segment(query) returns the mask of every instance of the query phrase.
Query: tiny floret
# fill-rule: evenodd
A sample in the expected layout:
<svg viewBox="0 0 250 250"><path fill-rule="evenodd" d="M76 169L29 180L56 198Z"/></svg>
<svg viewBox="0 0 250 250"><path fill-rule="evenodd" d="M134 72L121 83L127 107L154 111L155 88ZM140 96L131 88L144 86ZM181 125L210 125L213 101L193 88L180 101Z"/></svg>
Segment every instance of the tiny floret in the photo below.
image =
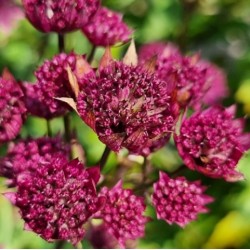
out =
<svg viewBox="0 0 250 250"><path fill-rule="evenodd" d="M172 180L165 172L160 172L160 177L158 181L153 185L154 191L152 197L152 202L156 210L157 214L157 218L164 220L170 225L175 223L182 227L186 226L189 223L197 219L198 214L209 212L205 205L213 201L213 198L204 194L203 194L207 187L202 186L199 181L191 182L187 181L185 177L178 177Z"/></svg>

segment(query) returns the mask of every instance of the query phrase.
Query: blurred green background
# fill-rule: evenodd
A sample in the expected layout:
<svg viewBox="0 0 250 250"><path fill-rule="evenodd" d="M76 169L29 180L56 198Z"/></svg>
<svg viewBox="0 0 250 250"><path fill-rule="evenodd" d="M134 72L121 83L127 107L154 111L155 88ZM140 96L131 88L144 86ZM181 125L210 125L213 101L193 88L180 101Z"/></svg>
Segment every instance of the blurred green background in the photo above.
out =
<svg viewBox="0 0 250 250"><path fill-rule="evenodd" d="M103 0L103 4L114 10L124 13L124 19L135 31L135 40L138 47L145 43L155 41L171 41L179 45L184 53L199 51L202 57L215 63L224 69L227 75L230 88L230 96L223 102L227 106L237 102L238 108L238 115L246 117L247 130L250 131L250 123L248 119L250 112L250 0L127 0ZM240 170L245 174L247 180L236 183L227 183L221 180L210 179L193 172L186 170L183 174L191 180L202 179L203 183L209 187L207 193L215 197L215 201L209 207L211 211L207 214L199 216L199 219L183 229L176 226L169 226L165 222L154 220L148 224L145 237L138 242L138 248L250 248L250 154L246 153L239 165ZM24 18L8 35L0 31L0 71L7 66L17 79L28 81L34 81L33 71L40 65L45 58L50 58L57 53L57 38L56 34L45 35L35 30ZM0 245L4 248L53 248L54 244L47 243L31 232L23 232L23 223L20 219L18 214L5 198L0 196ZM91 165L98 161L104 147L98 140L95 134L74 115L71 115L75 122L80 140L86 151L87 164ZM174 147L170 144L152 156L152 161L156 169L171 170L178 166L180 161ZM74 50L78 53L89 53L91 46L81 32L76 32L66 35L66 51ZM46 125L45 120L29 116L22 131L22 137L31 136L35 137L42 136L46 133ZM117 156L113 154L108 163L105 170L107 174L114 173L117 160ZM54 134L63 129L61 118L52 121ZM118 46L113 49L113 55L119 58L128 46ZM99 47L96 56L97 61L103 53L103 49ZM149 206L146 212L155 218L154 210ZM5 189L2 180L0 190L4 193ZM84 241L84 246L90 248L89 242ZM65 247L72 248L69 243ZM136 167L131 172L137 172ZM3 147L1 153L5 152Z"/></svg>

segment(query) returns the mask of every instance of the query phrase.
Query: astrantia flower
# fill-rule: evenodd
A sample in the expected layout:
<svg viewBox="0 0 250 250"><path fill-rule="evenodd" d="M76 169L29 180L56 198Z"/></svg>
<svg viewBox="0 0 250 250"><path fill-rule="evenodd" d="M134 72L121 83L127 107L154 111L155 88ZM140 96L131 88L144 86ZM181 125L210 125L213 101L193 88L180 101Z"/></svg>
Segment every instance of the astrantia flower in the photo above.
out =
<svg viewBox="0 0 250 250"><path fill-rule="evenodd" d="M23 172L32 170L33 168L37 168L40 163L45 162L49 162L55 155L59 157L61 156L65 158L69 155L69 146L64 143L59 137L51 138L45 137L41 137L43 138L21 140L15 144L10 144L7 154L4 158L1 159L0 168L0 175L12 180L12 185L15 185L16 179L18 175L23 173Z"/></svg>
<svg viewBox="0 0 250 250"><path fill-rule="evenodd" d="M19 20L22 20L20 19L24 18L24 14L21 8L16 5L13 0L1 0L0 3L0 32L3 32L5 36L6 35L10 34L13 28L15 27Z"/></svg>
<svg viewBox="0 0 250 250"><path fill-rule="evenodd" d="M103 209L98 212L94 217L102 218L107 231L114 236L119 242L122 248L123 246L124 248L126 240L134 240L144 236L145 226L149 218L143 215L146 207L144 203L144 198L136 196L132 193L132 190L127 189L123 189L121 181L120 181L110 190L106 187L102 188L100 194L106 198L106 203Z"/></svg>
<svg viewBox="0 0 250 250"><path fill-rule="evenodd" d="M41 96L38 95L42 92L39 92L38 90L38 86L37 84L23 83L24 89L24 93L25 97L24 98L26 107L28 112L32 115L44 118L49 119L59 116L63 113L59 111L58 114L55 110L55 112L51 112L48 106L43 103Z"/></svg>
<svg viewBox="0 0 250 250"><path fill-rule="evenodd" d="M182 123L179 135L175 135L175 139L178 151L184 162L190 169L198 171L208 176L215 178L223 178L227 181L236 181L242 179L243 175L235 170L236 166L244 151L250 148L250 134L243 134L244 123L243 119L233 119L235 112L235 106L225 109L226 108L216 106L208 109L202 112L196 113Z"/></svg>
<svg viewBox="0 0 250 250"><path fill-rule="evenodd" d="M179 103L182 107L186 107L187 105L196 109L200 108L201 104L201 98L205 95L211 84L210 75L205 71L207 70L205 64L201 64L197 55L190 57L182 56L180 52L176 46L170 43L153 43L142 46L139 52L139 62L143 64L149 62L156 56L155 61L155 72L161 79L165 81L169 84L175 86L177 91L177 99Z"/></svg>
<svg viewBox="0 0 250 250"><path fill-rule="evenodd" d="M170 84L175 85L177 90L177 99L181 106L186 107L187 105L196 109L200 107L201 100L209 88L209 84L206 80L206 68L202 67L197 63L199 58L195 56L191 57L185 57L175 54L167 57L161 57L156 66L156 72L159 77Z"/></svg>
<svg viewBox="0 0 250 250"><path fill-rule="evenodd" d="M67 67L69 67L72 71L76 71L76 64L79 57L73 53L68 54L62 53L57 55L51 60L46 60L43 65L36 70L35 74L37 78L37 89L38 93L37 94L42 102L49 108L50 112L54 115L61 115L65 113L69 107L61 102L55 99L55 97L75 97L71 87L68 76Z"/></svg>
<svg viewBox="0 0 250 250"><path fill-rule="evenodd" d="M89 240L94 249L115 249L119 248L119 245L115 237L107 231L106 227L102 224L103 225L96 226L92 226L89 232L88 231L89 236Z"/></svg>
<svg viewBox="0 0 250 250"><path fill-rule="evenodd" d="M225 72L217 66L207 61L201 60L198 64L206 70L206 80L208 88L207 92L205 94L202 99L203 102L208 105L213 105L218 103L224 98L228 95L229 90L227 85L227 81L226 77Z"/></svg>
<svg viewBox="0 0 250 250"><path fill-rule="evenodd" d="M70 32L83 27L87 22L96 12L99 6L99 0L58 0L54 1L48 0L22 0L24 7L26 15L29 20L34 27L43 32L55 32L59 33Z"/></svg>
<svg viewBox="0 0 250 250"><path fill-rule="evenodd" d="M154 183L154 192L152 196L152 201L157 213L157 218L165 220L167 223L171 224L175 223L182 227L191 222L192 221L196 220L199 213L205 213L209 210L204 206L213 201L213 198L202 193L206 190L206 187L202 186L199 181L191 182L187 181L185 177L178 177L175 179L171 179L165 172L160 172L160 177L158 182Z"/></svg>
<svg viewBox="0 0 250 250"><path fill-rule="evenodd" d="M82 30L89 40L96 46L111 46L119 42L127 42L132 34L132 30L122 21L122 14L114 12L106 8L102 7L98 11L94 17L85 25L82 28Z"/></svg>
<svg viewBox="0 0 250 250"><path fill-rule="evenodd" d="M99 169L95 168L85 169L83 165L77 159L69 162L63 157L56 157L47 162L40 163L34 167L32 171L26 172L18 176L16 193L7 193L6 196L20 209L20 213L25 222L25 229L33 231L47 241L60 240L65 240L70 242L75 246L84 236L85 232L83 225L91 216L101 208L105 199L102 197L97 197L95 186L99 178Z"/></svg>
<svg viewBox="0 0 250 250"><path fill-rule="evenodd" d="M157 66L161 60L167 60L165 59L172 55L180 55L180 51L179 50L175 45L171 43L155 42L153 43L151 43L143 45L140 49L138 54L140 63L143 64L151 59L155 56L157 56L156 68L159 66Z"/></svg>
<svg viewBox="0 0 250 250"><path fill-rule="evenodd" d="M117 152L123 147L127 148L130 152L138 154L147 155L153 151L163 146L168 140L175 124L179 113L179 107L175 100L175 96L172 89L164 81L160 80L152 73L140 66L129 66L122 62L111 61L108 65L99 69L99 74L95 77L86 79L85 84L82 83L83 88L77 99L77 108L81 117L98 135L100 140L104 143L111 149Z"/></svg>
<svg viewBox="0 0 250 250"><path fill-rule="evenodd" d="M23 124L25 116L26 110L23 100L23 93L19 85L12 76L9 72L5 71L0 79L0 144L11 140L15 138L19 133Z"/></svg>

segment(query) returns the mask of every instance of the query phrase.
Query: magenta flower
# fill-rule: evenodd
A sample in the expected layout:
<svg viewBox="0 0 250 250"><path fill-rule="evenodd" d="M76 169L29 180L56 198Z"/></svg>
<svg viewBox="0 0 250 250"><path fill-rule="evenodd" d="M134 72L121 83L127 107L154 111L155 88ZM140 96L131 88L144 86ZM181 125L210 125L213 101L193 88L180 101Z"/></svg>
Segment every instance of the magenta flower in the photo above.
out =
<svg viewBox="0 0 250 250"><path fill-rule="evenodd" d="M250 148L250 133L243 134L244 124L243 119L233 119L235 112L235 106L226 109L222 107L216 106L203 111L196 113L182 123L179 135L175 135L175 140L178 151L184 162L190 169L198 171L213 178L223 178L227 181L235 181L243 179L243 175L235 170L237 163L245 151Z"/></svg>
<svg viewBox="0 0 250 250"><path fill-rule="evenodd" d="M89 240L94 249L115 249L119 248L119 245L115 237L107 231L105 226L103 224L99 226L92 226L89 232L88 231L89 236Z"/></svg>
<svg viewBox="0 0 250 250"><path fill-rule="evenodd" d="M6 156L1 159L0 164L0 175L4 177L8 178L12 181L11 184L15 186L17 176L27 171L31 171L32 169L37 168L40 163L46 162L50 162L51 158L55 156L60 157L65 157L69 156L69 146L64 143L63 142L60 137L51 138L45 137L41 137L43 138L22 140L14 144L10 144L8 151Z"/></svg>
<svg viewBox="0 0 250 250"><path fill-rule="evenodd" d="M37 95L39 96L39 100L47 106L51 115L56 116L63 115L69 108L69 106L55 99L57 97L74 97L74 94L70 84L68 75L67 68L68 67L73 71L77 70L77 62L78 58L84 58L73 53L68 54L62 53L57 55L51 60L45 60L42 66L37 69L35 73L37 80Z"/></svg>
<svg viewBox="0 0 250 250"><path fill-rule="evenodd" d="M42 118L51 119L55 117L59 116L63 113L61 112L56 112L58 111L51 112L48 106L44 105L44 103L39 95L42 92L39 92L38 84L23 83L24 88L24 92L25 98L24 97L26 107L28 112L29 113L34 116L37 116Z"/></svg>
<svg viewBox="0 0 250 250"><path fill-rule="evenodd" d="M94 216L103 219L106 230L118 240L123 249L127 240L134 240L144 236L145 226L149 218L143 215L146 207L144 203L144 198L135 196L132 192L132 190L122 188L122 182L120 181L110 190L106 187L102 187L100 194L106 198L106 203L102 210L101 210Z"/></svg>
<svg viewBox="0 0 250 250"><path fill-rule="evenodd" d="M176 46L170 43L153 43L142 46L139 52L139 62L143 64L148 63L155 58L153 56L157 56L155 60L155 72L158 76L160 78L165 81L170 85L176 86L177 94L177 99L179 103L182 107L190 106L196 109L200 108L201 104L201 100L208 90L211 84L211 74L206 72L207 68L206 69L205 64L201 64L198 60L198 56L188 57L182 56L180 52Z"/></svg>
<svg viewBox="0 0 250 250"><path fill-rule="evenodd" d="M77 99L77 109L83 121L89 125L98 135L100 140L104 143L111 149L117 152L123 147L127 148L132 153L146 155L163 146L169 139L179 114L179 107L175 100L175 96L172 89L164 81L160 80L152 73L140 66L129 66L121 62L112 61L106 66L99 69L99 74L95 77L91 77L82 84L83 88Z"/></svg>
<svg viewBox="0 0 250 250"><path fill-rule="evenodd" d="M59 0L55 1L47 0L22 0L27 18L35 28L43 32L54 32L61 33L70 32L81 28L88 22L89 18L93 16L96 12L99 6L99 0Z"/></svg>
<svg viewBox="0 0 250 250"><path fill-rule="evenodd" d="M94 17L85 25L81 29L93 45L98 46L111 46L119 42L127 42L132 34L132 30L122 21L122 15L103 7L98 10L98 11Z"/></svg>
<svg viewBox="0 0 250 250"><path fill-rule="evenodd" d="M44 239L50 242L54 240L65 240L70 242L75 245L84 238L85 231L82 225L87 222L90 217L102 207L105 200L103 197L97 197L95 186L100 176L99 168L84 169L83 165L77 160L69 162L63 157L55 157L49 162L41 162L29 172L25 172L17 177L17 192L4 194L20 209L20 213L25 222L25 229L33 231Z"/></svg>
<svg viewBox="0 0 250 250"><path fill-rule="evenodd" d="M7 142L15 138L19 133L21 129L25 119L26 109L23 100L23 93L20 87L18 82L16 82L13 76L6 70L0 78L0 144Z"/></svg>
<svg viewBox="0 0 250 250"><path fill-rule="evenodd" d="M157 64L156 72L160 78L172 85L176 86L177 92L177 99L179 103L182 107L190 106L196 109L200 108L201 100L209 88L209 84L206 80L206 68L202 67L198 64L198 57L195 56L191 57L185 57L175 54L167 57L161 57Z"/></svg>
<svg viewBox="0 0 250 250"><path fill-rule="evenodd" d="M167 58L174 55L180 55L180 52L178 48L173 44L169 42L169 43L158 42L154 42L152 43L146 44L141 47L138 54L140 63L143 64L149 61L155 56L157 56L156 69L158 64L161 60L166 60L166 58Z"/></svg>
<svg viewBox="0 0 250 250"><path fill-rule="evenodd" d="M205 69L206 69L206 77L207 85L209 86L208 90L203 97L202 100L205 104L209 105L213 105L218 103L224 98L228 96L229 90L227 85L227 81L226 76L224 71L215 65L209 62L202 60L198 64Z"/></svg>
<svg viewBox="0 0 250 250"><path fill-rule="evenodd" d="M24 14L21 8L20 8L11 0L1 0L0 3L0 31L4 33L6 35L10 34L12 30L21 19L24 18Z"/></svg>
<svg viewBox="0 0 250 250"><path fill-rule="evenodd" d="M154 183L154 192L152 196L152 202L156 210L158 219L162 219L166 221L169 225L175 223L182 227L186 226L189 222L196 220L199 213L204 213L209 212L205 205L213 201L213 198L202 193L206 190L206 187L202 186L199 181L191 182L187 181L185 177L178 177L175 179L171 179L165 172L160 172L160 177L158 182Z"/></svg>

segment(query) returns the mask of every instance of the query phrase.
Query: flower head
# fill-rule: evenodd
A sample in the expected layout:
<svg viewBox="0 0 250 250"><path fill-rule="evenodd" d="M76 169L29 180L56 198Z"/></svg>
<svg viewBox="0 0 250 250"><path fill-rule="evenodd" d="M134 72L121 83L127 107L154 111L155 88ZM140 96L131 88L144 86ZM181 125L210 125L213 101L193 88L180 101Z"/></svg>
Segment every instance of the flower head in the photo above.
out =
<svg viewBox="0 0 250 250"><path fill-rule="evenodd" d="M236 166L244 151L250 148L250 134L243 134L244 123L243 119L233 119L235 111L235 106L226 109L219 106L214 106L202 112L196 113L182 123L179 135L174 136L178 151L184 162L190 169L198 171L208 176L215 178L223 178L227 181L236 181L242 179L243 175L235 170Z"/></svg>
<svg viewBox="0 0 250 250"><path fill-rule="evenodd" d="M201 100L206 93L210 87L212 83L211 79L211 74L207 73L207 69L208 65L199 61L199 56L195 55L191 57L183 56L180 52L176 46L170 43L153 43L142 46L139 52L139 62L143 64L149 62L156 56L155 65L155 72L159 78L165 81L169 84L175 86L177 93L177 99L179 103L182 107L190 106L196 109L200 108L201 104Z"/></svg>
<svg viewBox="0 0 250 250"><path fill-rule="evenodd" d="M175 95L171 88L167 86L166 82L159 79L152 73L140 66L127 65L123 62L111 61L107 66L100 68L96 77L89 78L83 86L82 91L79 95L77 101L77 109L82 119L91 127L95 130L98 135L100 140L117 153L123 146L133 153L147 155L156 149L160 148L168 141L179 114L179 107L175 100Z"/></svg>
<svg viewBox="0 0 250 250"><path fill-rule="evenodd" d="M205 104L209 105L213 105L218 103L224 98L228 95L229 90L227 85L227 81L226 77L225 72L217 66L207 61L203 60L201 60L198 64L206 70L206 80L208 87L209 85L208 90L203 97L202 100Z"/></svg>
<svg viewBox="0 0 250 250"><path fill-rule="evenodd" d="M40 101L44 103L47 107L52 115L56 116L64 114L67 110L68 106L59 101L54 98L57 97L75 97L69 81L68 73L68 69L75 72L77 65L77 61L80 56L78 56L73 53L68 54L62 53L57 55L51 60L46 60L41 67L36 70L35 74L37 78L37 94L39 97Z"/></svg>
<svg viewBox="0 0 250 250"><path fill-rule="evenodd" d="M32 115L44 118L49 119L59 116L63 113L59 110L58 114L55 110L55 112L51 112L48 106L43 103L41 96L38 95L42 92L39 92L38 84L23 83L24 89L24 95L25 105L27 109L28 112Z"/></svg>
<svg viewBox="0 0 250 250"><path fill-rule="evenodd" d="M63 157L56 157L47 162L40 163L33 168L32 171L26 172L18 176L17 183L17 193L7 193L6 196L12 200L16 206L20 209L20 213L25 222L25 229L33 231L47 241L60 240L66 240L75 245L82 239L85 233L83 226L91 216L101 208L104 201L103 197L97 197L95 186L99 178L99 169L84 169L82 164L77 159L69 162Z"/></svg>
<svg viewBox="0 0 250 250"><path fill-rule="evenodd" d="M99 6L99 0L59 0L55 1L47 0L22 0L24 7L26 15L29 20L34 27L43 32L54 32L61 33L70 32L81 28L88 22L89 18L93 16L96 12Z"/></svg>
<svg viewBox="0 0 250 250"><path fill-rule="evenodd" d="M20 8L15 4L13 0L1 0L0 3L0 31L4 33L4 35L6 35L10 34L13 28L15 27L19 20L22 20L20 19L24 18L24 14L21 8Z"/></svg>
<svg viewBox="0 0 250 250"><path fill-rule="evenodd" d="M175 85L177 90L177 99L181 106L185 107L187 106L192 107L196 109L200 108L200 101L207 91L209 87L209 84L206 80L206 68L202 67L198 64L198 56L189 57L185 57L177 54L173 54L172 56L164 57L165 56L160 57L156 67L156 72L159 77L170 84Z"/></svg>
<svg viewBox="0 0 250 250"><path fill-rule="evenodd" d="M53 138L43 137L42 138L21 140L15 144L10 144L8 151L6 156L1 159L0 168L0 175L10 179L13 182L12 185L16 185L16 178L24 172L29 171L33 168L37 168L39 164L44 162L48 162L55 156L61 156L65 158L69 153L69 149L68 145L64 144L62 140L58 137Z"/></svg>
<svg viewBox="0 0 250 250"><path fill-rule="evenodd" d="M102 210L99 211L95 216L103 219L106 230L116 238L119 242L122 248L124 247L126 240L134 240L144 236L145 226L149 218L143 215L146 207L143 200L143 197L138 197L133 194L131 190L127 189L123 189L121 181L120 181L110 190L106 187L102 188L100 194L106 198L106 203Z"/></svg>
<svg viewBox="0 0 250 250"><path fill-rule="evenodd" d="M158 42L154 42L152 43L146 44L144 45L140 48L138 56L139 56L139 62L142 64L150 60L155 56L157 56L157 64L162 60L167 60L165 59L173 55L180 55L180 52L178 48L173 44L169 42L169 43Z"/></svg>
<svg viewBox="0 0 250 250"><path fill-rule="evenodd" d="M175 179L171 179L165 172L160 172L160 177L158 182L154 183L154 192L152 196L152 201L157 213L157 218L165 220L167 223L171 224L175 223L182 227L183 227L190 222L197 219L198 213L205 213L209 210L204 206L213 201L213 198L202 193L207 189L201 185L199 181L191 182L187 181L185 177L178 177Z"/></svg>
<svg viewBox="0 0 250 250"><path fill-rule="evenodd" d="M96 226L92 226L89 233L89 240L94 249L115 249L119 248L118 242L117 241L115 237L107 231L105 226L102 224L103 225Z"/></svg>
<svg viewBox="0 0 250 250"><path fill-rule="evenodd" d="M3 75L0 79L0 144L11 140L15 138L19 133L23 124L25 118L26 110L23 100L23 93L19 85L8 71L4 71Z"/></svg>
<svg viewBox="0 0 250 250"><path fill-rule="evenodd" d="M82 30L89 40L96 46L111 46L119 42L127 42L131 36L132 32L128 27L122 20L122 15L103 7L98 10L98 11L94 17L85 25L82 28Z"/></svg>

